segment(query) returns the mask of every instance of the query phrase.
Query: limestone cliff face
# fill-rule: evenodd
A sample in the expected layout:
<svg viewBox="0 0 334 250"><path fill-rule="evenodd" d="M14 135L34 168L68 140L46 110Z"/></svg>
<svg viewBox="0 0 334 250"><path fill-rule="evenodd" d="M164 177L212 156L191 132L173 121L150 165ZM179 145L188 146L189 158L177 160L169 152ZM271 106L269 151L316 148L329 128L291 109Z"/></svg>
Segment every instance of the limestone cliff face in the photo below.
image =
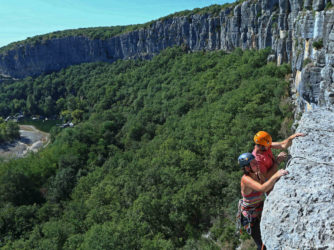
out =
<svg viewBox="0 0 334 250"><path fill-rule="evenodd" d="M325 1L307 0L303 4L304 11L294 11L290 3L291 11L287 16L288 30L288 38L291 34L291 62L294 78L292 90L297 101L296 118L302 115L297 131L307 133L306 137L299 138L294 141L290 151L292 159L287 169L291 173L278 181L265 203L261 225L263 240L268 249L334 249L334 177L333 173L334 165L333 141L334 137L334 115L333 111L334 97L334 28L334 14L333 10L324 11Z"/></svg>
<svg viewBox="0 0 334 250"><path fill-rule="evenodd" d="M13 49L0 53L0 75L18 78L52 72L76 64L99 61L110 62L120 59L141 58L148 59L169 46L182 45L192 51L205 50L231 50L237 47L258 49L270 47L274 50L270 60L276 60L278 64L285 62L291 62L295 78L294 87L298 101L298 112L310 109L311 107L331 105L334 103L333 81L334 51L334 33L333 29L334 17L334 10L323 10L330 0L262 0L258 1L248 0L233 7L228 7L217 16L213 16L209 14L198 14L185 17L175 17L152 23L150 27L119 35L105 40L91 39L81 36L50 39L36 44L20 45Z"/></svg>
<svg viewBox="0 0 334 250"><path fill-rule="evenodd" d="M45 72L52 72L71 65L86 62L102 61L111 62L119 59L142 58L150 58L162 50L175 45L184 45L192 51L205 50L216 50L221 49L230 50L236 47L249 48L264 48L272 45L272 31L272 26L274 22L272 13L276 11L273 6L277 6L278 2L264 4L260 2L256 3L246 2L233 8L228 8L215 17L208 15L194 15L187 17L176 17L161 21L156 21L148 28L138 30L103 40L92 40L82 36L51 39L34 45L21 45L0 55L0 74L17 78L22 78L28 76L35 76ZM262 14L263 6L268 13Z"/></svg>
<svg viewBox="0 0 334 250"><path fill-rule="evenodd" d="M93 40L83 36L58 38L48 40L32 45L22 45L0 54L0 75L22 78L28 76L35 76L45 72L52 72L71 65L85 62L102 61L112 62L118 59L141 58L150 58L165 48L176 45L184 45L192 51L203 50L231 50L237 47L258 49L268 47L272 47L279 63L292 60L292 22L289 22L291 13L296 17L303 6L297 1L290 3L289 1L269 0L254 1L249 0L233 7L228 7L217 16L213 16L209 14L197 14L186 17L175 17L152 23L149 28L141 29L103 40Z"/></svg>
<svg viewBox="0 0 334 250"><path fill-rule="evenodd" d="M269 195L266 200L262 217L261 228L263 239L268 249L334 249L334 176L333 172L334 168L334 110L326 108L319 108L304 113L300 121L298 132L302 132L308 134L304 137L299 137L295 139L290 152L292 157L288 168L289 174L281 178L276 184L273 190Z"/></svg>
<svg viewBox="0 0 334 250"><path fill-rule="evenodd" d="M294 86L299 96L299 111L309 110L316 107L323 106L331 107L334 103L333 67L334 65L334 31L333 27L334 23L334 11L306 11L296 17L293 27L294 34L292 67L294 71L295 77Z"/></svg>

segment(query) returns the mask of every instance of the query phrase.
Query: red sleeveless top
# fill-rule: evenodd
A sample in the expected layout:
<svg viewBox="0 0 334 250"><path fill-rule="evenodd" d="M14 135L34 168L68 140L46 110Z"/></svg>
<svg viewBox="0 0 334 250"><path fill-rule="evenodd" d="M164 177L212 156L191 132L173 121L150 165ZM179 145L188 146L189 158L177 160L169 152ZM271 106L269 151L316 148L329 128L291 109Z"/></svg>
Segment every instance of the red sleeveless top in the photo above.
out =
<svg viewBox="0 0 334 250"><path fill-rule="evenodd" d="M255 157L256 161L257 160L259 167L261 173L266 173L273 165L274 161L274 157L270 147L268 150L264 151L258 151L256 154L255 148L252 153Z"/></svg>

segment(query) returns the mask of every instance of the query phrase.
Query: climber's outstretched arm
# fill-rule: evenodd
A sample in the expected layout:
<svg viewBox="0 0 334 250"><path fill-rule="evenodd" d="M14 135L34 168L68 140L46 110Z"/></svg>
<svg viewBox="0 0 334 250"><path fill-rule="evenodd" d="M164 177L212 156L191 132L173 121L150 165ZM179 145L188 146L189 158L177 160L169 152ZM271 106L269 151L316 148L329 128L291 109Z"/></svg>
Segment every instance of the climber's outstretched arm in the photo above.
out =
<svg viewBox="0 0 334 250"><path fill-rule="evenodd" d="M261 184L252 178L252 177L245 175L242 177L241 181L244 186L253 190L262 192L266 192L272 189L276 181L282 176L288 174L288 171L282 169L278 171L272 176L271 176L269 180L262 184Z"/></svg>
<svg viewBox="0 0 334 250"><path fill-rule="evenodd" d="M288 148L292 143L292 140L297 137L301 136L305 136L305 134L303 133L296 133L290 136L286 139L280 142L272 142L272 148L284 150Z"/></svg>

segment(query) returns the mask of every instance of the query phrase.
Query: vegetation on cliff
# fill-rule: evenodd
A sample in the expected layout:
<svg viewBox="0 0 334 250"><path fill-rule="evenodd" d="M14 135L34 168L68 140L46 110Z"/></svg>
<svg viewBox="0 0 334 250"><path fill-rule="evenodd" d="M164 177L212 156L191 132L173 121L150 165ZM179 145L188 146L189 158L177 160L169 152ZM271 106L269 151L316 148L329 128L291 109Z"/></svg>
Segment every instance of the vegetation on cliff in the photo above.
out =
<svg viewBox="0 0 334 250"><path fill-rule="evenodd" d="M232 6L242 2L242 0L231 3L226 3L222 5L217 5L217 4L202 8L196 8L192 10L188 10L177 12L167 16L142 24L127 25L121 26L100 27L96 27L73 29L65 30L61 31L57 31L41 35L33 36L21 41L11 43L6 46L0 48L0 54L16 48L20 46L34 46L38 44L44 43L51 39L82 36L91 39L102 39L102 40L111 38L115 36L136 30L145 28L149 28L152 24L158 21L163 21L171 18L178 17L188 17L192 15L201 14L209 14L215 16L219 15L220 12L230 6Z"/></svg>
<svg viewBox="0 0 334 250"><path fill-rule="evenodd" d="M59 38L70 37L82 36L86 37L90 39L107 39L117 35L135 30L141 28L145 27L145 24L140 24L136 25L119 26L101 27L83 28L77 29L73 29L58 31L53 32L42 35L33 36L21 41L11 43L6 46L0 48L0 53L4 53L9 50L14 49L19 46L34 46L41 43L45 43L47 40Z"/></svg>
<svg viewBox="0 0 334 250"><path fill-rule="evenodd" d="M150 61L118 61L112 64L102 63L92 63L73 66L56 73L1 85L0 114L20 112L48 115L60 114L78 123L74 128L52 130L53 143L47 148L24 159L1 163L0 170L0 244L6 249L196 249L231 248L238 243L234 226L234 216L240 192L239 186L240 174L237 167L237 157L240 153L251 150L253 134L259 130L267 130L276 140L284 117L291 116L291 112L283 100L287 93L288 85L283 78L289 71L289 65L278 66L265 62L270 50L254 51L243 51L238 49L228 55L222 51L189 53L181 48L172 48L164 51Z"/></svg>

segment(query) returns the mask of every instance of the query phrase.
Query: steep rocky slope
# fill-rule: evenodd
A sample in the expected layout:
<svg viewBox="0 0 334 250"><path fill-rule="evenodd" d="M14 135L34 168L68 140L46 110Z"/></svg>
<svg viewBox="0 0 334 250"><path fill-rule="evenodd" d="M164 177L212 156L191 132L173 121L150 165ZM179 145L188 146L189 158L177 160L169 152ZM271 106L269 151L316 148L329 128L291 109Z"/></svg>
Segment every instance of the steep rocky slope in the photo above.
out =
<svg viewBox="0 0 334 250"><path fill-rule="evenodd" d="M322 30L328 35L327 18L332 15L332 11L323 11L323 7L327 4L327 0L320 0L318 4L314 4L312 11L301 11L309 1L305 1L304 6L302 1L272 0L252 1L248 0L233 7L227 7L217 17L210 14L198 14L182 17L173 17L151 23L149 28L141 29L116 36L109 39L90 39L84 36L56 38L33 44L20 45L13 49L5 51L0 54L0 74L19 78L31 75L35 75L56 70L78 63L96 61L114 61L118 59L139 58L149 58L167 47L178 45L184 45L191 50L214 50L218 49L231 50L237 47L258 49L267 47L271 47L279 63L283 61L293 61L296 69L301 69L301 55L305 55L303 49L298 55L294 54L294 47L301 48L304 43L303 39L313 39L322 34ZM314 22L317 28L313 33ZM318 13L314 16L314 11L322 11ZM298 40L299 47L294 43Z"/></svg>
<svg viewBox="0 0 334 250"><path fill-rule="evenodd" d="M334 249L334 176L333 172L334 166L334 156L333 152L334 144L334 114L332 109L320 108L312 111L308 111L303 114L298 128L298 132L306 133L306 137L300 137L294 140L290 153L292 157L288 167L289 175L282 177L267 198L264 208L261 227L264 242L268 249Z"/></svg>

